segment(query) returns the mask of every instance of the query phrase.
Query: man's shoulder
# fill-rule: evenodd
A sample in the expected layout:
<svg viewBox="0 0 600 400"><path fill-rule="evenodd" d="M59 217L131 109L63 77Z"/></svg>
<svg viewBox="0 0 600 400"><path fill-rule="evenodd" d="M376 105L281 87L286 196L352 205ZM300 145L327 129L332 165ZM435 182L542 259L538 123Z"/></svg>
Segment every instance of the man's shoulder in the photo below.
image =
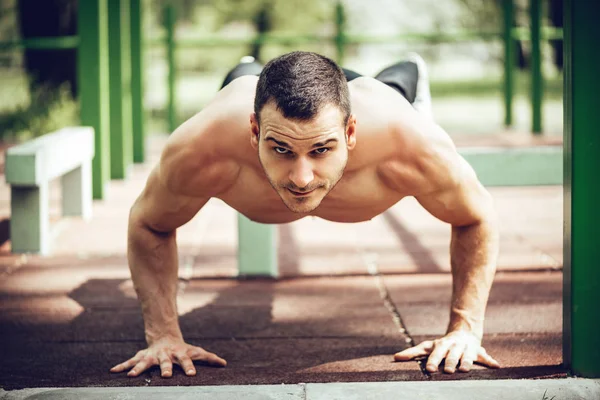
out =
<svg viewBox="0 0 600 400"><path fill-rule="evenodd" d="M249 121L253 106L253 97L252 80L243 77L235 80L217 94L213 100L201 111L186 121L172 133L161 154L160 165L170 190L176 193L192 195L208 195L213 196L224 190L235 181L240 169L239 148L249 143L249 135L243 135L250 127Z"/></svg>
<svg viewBox="0 0 600 400"><path fill-rule="evenodd" d="M371 117L371 120L385 121L388 131L384 139L388 142L386 156L381 159L386 161L380 164L379 171L394 188L403 191L409 191L408 195L439 190L452 185L456 180L457 171L453 168L457 163L459 156L453 141L445 130L429 117L419 113L407 102L397 102L393 106L389 104L381 107L372 113L384 113L375 118Z"/></svg>
<svg viewBox="0 0 600 400"><path fill-rule="evenodd" d="M168 143L161 154L159 164L165 184L172 193L190 196L212 197L225 190L233 183L239 172L239 164L227 152L226 146L221 145L223 135L199 135L185 140L173 140Z"/></svg>
<svg viewBox="0 0 600 400"><path fill-rule="evenodd" d="M258 77L253 75L249 75L236 78L218 92L213 101L219 103L225 102L231 105L239 106L243 104L253 103L255 95Z"/></svg>

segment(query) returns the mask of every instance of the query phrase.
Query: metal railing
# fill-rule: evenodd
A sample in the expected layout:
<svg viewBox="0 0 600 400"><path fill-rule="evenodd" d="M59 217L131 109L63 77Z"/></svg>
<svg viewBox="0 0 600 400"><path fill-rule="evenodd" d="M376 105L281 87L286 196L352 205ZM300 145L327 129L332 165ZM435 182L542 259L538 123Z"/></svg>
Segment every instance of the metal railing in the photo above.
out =
<svg viewBox="0 0 600 400"><path fill-rule="evenodd" d="M505 125L510 127L513 122L514 72L515 41L531 41L531 91L532 133L542 133L542 113L544 80L542 72L541 41L560 40L563 36L563 29L541 26L541 0L530 0L530 28L514 27L514 11L513 0L503 0L503 25L501 29L488 31L414 32L391 35L359 35L346 32L346 14L342 4L337 2L334 12L335 33L331 35L291 34L272 33L262 34L252 37L226 38L214 35L209 35L198 38L175 38L176 14L173 6L165 6L164 26L167 35L145 39L145 46L164 46L166 50L168 70L167 80L168 94L167 109L169 130L173 131L177 127L176 86L177 75L176 56L177 49L191 47L225 47L258 44L274 44L294 46L310 44L332 43L336 50L335 60L343 65L347 47L351 45L370 44L417 43L455 43L474 40L493 41L504 41L504 74L503 78ZM80 39L76 36L64 36L66 37L36 38L0 42L0 51L17 48L40 49L59 49L78 48Z"/></svg>
<svg viewBox="0 0 600 400"><path fill-rule="evenodd" d="M173 131L177 126L176 87L176 50L182 48L217 47L274 44L296 46L308 44L332 43L336 50L336 62L343 64L347 46L364 44L423 43L456 43L475 40L492 41L503 41L505 50L504 77L503 75L505 124L508 128L513 122L513 116L515 41L532 41L531 70L531 88L532 132L538 134L542 132L543 78L541 65L542 61L540 43L544 41L562 39L563 35L562 29L541 25L541 13L540 0L530 0L531 28L514 27L514 11L513 0L503 0L503 26L496 30L486 31L414 32L391 35L359 35L346 32L346 17L344 7L340 2L336 4L334 16L335 31L333 35L290 34L276 33L259 34L254 37L225 38L213 35L196 38L175 38L176 16L174 6L166 6L164 22L165 36L149 38L146 43L151 46L163 46L167 49L168 83L168 112L169 130Z"/></svg>

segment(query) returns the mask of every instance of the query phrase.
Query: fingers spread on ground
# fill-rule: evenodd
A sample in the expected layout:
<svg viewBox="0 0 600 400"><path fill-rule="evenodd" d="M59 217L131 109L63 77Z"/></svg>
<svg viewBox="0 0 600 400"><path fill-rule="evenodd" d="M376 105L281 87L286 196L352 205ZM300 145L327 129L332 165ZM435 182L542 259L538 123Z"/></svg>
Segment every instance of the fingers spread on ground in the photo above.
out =
<svg viewBox="0 0 600 400"><path fill-rule="evenodd" d="M482 347L478 354L477 361L478 362L492 368L499 368L500 364L492 357L485 351Z"/></svg>
<svg viewBox="0 0 600 400"><path fill-rule="evenodd" d="M161 376L164 378L168 378L172 376L172 368L173 370L172 362L171 358L163 351L160 351L157 356L160 367L161 372Z"/></svg>
<svg viewBox="0 0 600 400"><path fill-rule="evenodd" d="M176 356L178 364L179 364L184 371L186 375L190 376L194 376L196 374L196 370L193 363L191 359L187 354L183 353L184 354L177 354Z"/></svg>
<svg viewBox="0 0 600 400"><path fill-rule="evenodd" d="M136 364L133 368L127 375L131 377L135 377L138 376L148 368L151 364L146 357Z"/></svg>
<svg viewBox="0 0 600 400"><path fill-rule="evenodd" d="M457 365L461 357L464 353L467 345L455 343L456 344L452 345L447 355L445 360L444 371L447 373L454 373Z"/></svg>
<svg viewBox="0 0 600 400"><path fill-rule="evenodd" d="M429 372L434 372L438 371L438 367L443 359L445 358L448 352L450 345L451 344L445 341L438 341L434 343L434 347L428 359L426 366L426 370Z"/></svg>
<svg viewBox="0 0 600 400"><path fill-rule="evenodd" d="M425 341L420 344L404 350L399 352L394 355L395 361L406 361L414 359L414 358L424 356L430 354L433 347L433 341Z"/></svg>
<svg viewBox="0 0 600 400"><path fill-rule="evenodd" d="M219 366L224 367L227 365L227 361L213 353L205 351L199 358L195 358L196 360L200 360L205 361L214 366Z"/></svg>
<svg viewBox="0 0 600 400"><path fill-rule="evenodd" d="M469 346L465 351L461 359L459 370L459 371L464 372L468 372L472 369L473 363L477 357L477 352L473 347Z"/></svg>
<svg viewBox="0 0 600 400"><path fill-rule="evenodd" d="M126 361L113 367L110 371L113 372L121 372L134 366L137 362L137 360L136 360L132 358L132 359Z"/></svg>

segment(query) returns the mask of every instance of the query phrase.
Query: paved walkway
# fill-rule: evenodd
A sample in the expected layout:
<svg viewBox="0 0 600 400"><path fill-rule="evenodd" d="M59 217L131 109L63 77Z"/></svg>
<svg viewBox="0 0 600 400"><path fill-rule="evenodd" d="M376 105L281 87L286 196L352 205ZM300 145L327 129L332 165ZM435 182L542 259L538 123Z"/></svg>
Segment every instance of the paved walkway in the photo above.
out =
<svg viewBox="0 0 600 400"><path fill-rule="evenodd" d="M165 139L154 137L149 142L149 163L134 166L128 180L111 182L106 200L94 202L94 220L60 219L60 191L54 185L50 194L54 237L52 257L10 255L10 241L0 247L0 321L1 341L0 386L6 390L44 387L284 384L348 382L420 381L566 377L562 365L562 187L490 188L501 216L501 257L486 316L484 346L504 367L496 371L478 367L469 374L424 373L419 362L394 363L392 354L412 344L443 334L447 324L451 285L449 270L449 227L427 214L413 199L406 199L381 216L360 224L338 224L310 218L278 227L283 280L236 281L236 215L226 204L214 199L179 232L180 272L179 314L184 335L191 343L203 346L229 360L227 368L200 367L196 378L185 377L177 368L172 379L161 379L156 368L134 379L108 373L108 369L144 346L142 320L129 276L125 252L128 209L143 186L150 168L158 157ZM0 194L0 233L7 231L9 212L9 190L2 182Z"/></svg>

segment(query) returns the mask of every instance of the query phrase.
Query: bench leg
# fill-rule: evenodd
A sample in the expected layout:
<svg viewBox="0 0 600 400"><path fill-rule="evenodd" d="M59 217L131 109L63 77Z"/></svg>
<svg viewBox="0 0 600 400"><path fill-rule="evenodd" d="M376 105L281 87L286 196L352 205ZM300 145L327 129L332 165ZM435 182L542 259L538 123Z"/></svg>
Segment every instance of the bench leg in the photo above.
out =
<svg viewBox="0 0 600 400"><path fill-rule="evenodd" d="M49 209L48 186L46 183L38 187L27 187L11 186L11 215L10 232L12 251L14 253L34 253L47 254L49 250Z"/></svg>
<svg viewBox="0 0 600 400"><path fill-rule="evenodd" d="M61 180L62 188L62 208L64 216L80 216L87 220L91 218L92 214L92 191L91 160L84 163L79 167L62 176Z"/></svg>
<svg viewBox="0 0 600 400"><path fill-rule="evenodd" d="M252 221L241 214L238 214L238 275L243 276L261 276L278 277L276 227L272 225L260 224Z"/></svg>

